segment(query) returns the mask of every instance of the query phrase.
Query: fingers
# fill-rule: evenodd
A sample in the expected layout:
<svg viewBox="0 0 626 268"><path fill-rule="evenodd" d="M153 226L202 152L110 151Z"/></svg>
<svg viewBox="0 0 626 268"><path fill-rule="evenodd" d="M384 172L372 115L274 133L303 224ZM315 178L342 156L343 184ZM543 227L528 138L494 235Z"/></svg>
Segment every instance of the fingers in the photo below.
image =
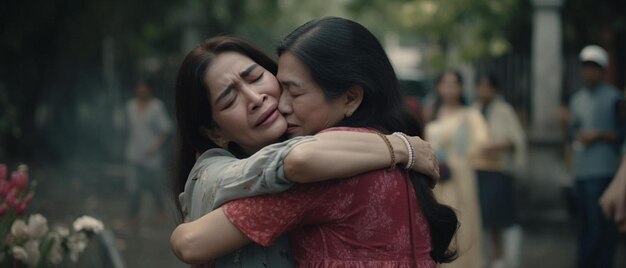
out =
<svg viewBox="0 0 626 268"><path fill-rule="evenodd" d="M434 151L430 143L416 136L414 136L409 138L410 142L414 149L416 161L413 170L417 172L422 173L428 176L429 181L429 185L432 189L436 185L440 177L439 164Z"/></svg>
<svg viewBox="0 0 626 268"><path fill-rule="evenodd" d="M614 213L614 220L616 224L619 228L621 232L626 232L626 204L623 203L625 202L618 202L620 203L615 206Z"/></svg>
<svg viewBox="0 0 626 268"><path fill-rule="evenodd" d="M614 205L611 201L608 195L610 193L604 193L603 195L598 202L606 219L612 219L613 217Z"/></svg>

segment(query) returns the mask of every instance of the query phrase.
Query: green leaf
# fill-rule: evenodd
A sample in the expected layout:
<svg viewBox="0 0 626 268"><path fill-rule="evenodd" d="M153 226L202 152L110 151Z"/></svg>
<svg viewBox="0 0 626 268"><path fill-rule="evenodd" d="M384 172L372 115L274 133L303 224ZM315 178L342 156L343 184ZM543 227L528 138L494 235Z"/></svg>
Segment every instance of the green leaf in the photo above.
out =
<svg viewBox="0 0 626 268"><path fill-rule="evenodd" d="M56 238L54 237L50 237L50 238L40 245L40 258L36 267L38 267L42 268L47 266L47 262L49 254L55 242Z"/></svg>

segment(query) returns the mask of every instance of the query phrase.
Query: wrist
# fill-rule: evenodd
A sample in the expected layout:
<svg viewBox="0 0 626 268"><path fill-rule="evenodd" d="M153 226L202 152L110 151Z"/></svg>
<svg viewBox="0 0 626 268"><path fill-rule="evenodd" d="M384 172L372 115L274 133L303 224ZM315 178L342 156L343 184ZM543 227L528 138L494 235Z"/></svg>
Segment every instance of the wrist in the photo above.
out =
<svg viewBox="0 0 626 268"><path fill-rule="evenodd" d="M407 164L409 156L408 157L409 153L405 144L401 138L395 135L386 135L390 142L394 151L396 158L397 163L400 164Z"/></svg>

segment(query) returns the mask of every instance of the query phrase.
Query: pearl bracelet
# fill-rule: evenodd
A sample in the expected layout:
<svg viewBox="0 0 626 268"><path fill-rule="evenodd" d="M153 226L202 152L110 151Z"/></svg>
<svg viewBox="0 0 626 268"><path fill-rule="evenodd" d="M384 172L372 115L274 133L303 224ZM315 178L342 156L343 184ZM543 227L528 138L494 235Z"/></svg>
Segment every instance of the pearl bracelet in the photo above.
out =
<svg viewBox="0 0 626 268"><path fill-rule="evenodd" d="M407 148L408 154L408 160L407 162L406 169L409 170L413 167L415 163L415 159L414 150L411 144L410 143L407 135L401 132L394 132L392 135L399 137L404 143Z"/></svg>

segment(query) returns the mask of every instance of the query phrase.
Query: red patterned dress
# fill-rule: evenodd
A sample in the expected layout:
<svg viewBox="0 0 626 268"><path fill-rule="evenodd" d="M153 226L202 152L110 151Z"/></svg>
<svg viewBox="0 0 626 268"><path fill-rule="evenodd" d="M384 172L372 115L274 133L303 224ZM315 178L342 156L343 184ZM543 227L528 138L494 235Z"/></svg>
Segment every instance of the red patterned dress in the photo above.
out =
<svg viewBox="0 0 626 268"><path fill-rule="evenodd" d="M430 256L431 243L428 223L420 208L413 188L406 171L402 169L374 171L350 178L310 184L299 184L280 194L259 196L232 201L223 206L226 217L253 241L264 246L270 245L279 235L289 232L293 256L300 267L403 267L433 268L437 266ZM371 130L348 128L333 128L333 130L347 130L364 132Z"/></svg>

